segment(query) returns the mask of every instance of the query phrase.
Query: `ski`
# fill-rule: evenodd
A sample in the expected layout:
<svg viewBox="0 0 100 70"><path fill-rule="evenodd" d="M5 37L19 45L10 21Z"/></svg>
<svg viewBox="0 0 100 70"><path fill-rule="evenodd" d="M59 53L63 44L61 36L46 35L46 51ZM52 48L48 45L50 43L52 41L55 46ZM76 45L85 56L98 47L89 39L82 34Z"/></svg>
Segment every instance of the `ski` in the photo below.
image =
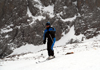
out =
<svg viewBox="0 0 100 70"><path fill-rule="evenodd" d="M41 61L37 61L36 64L38 64L46 61L48 60L45 60Z"/></svg>
<svg viewBox="0 0 100 70"><path fill-rule="evenodd" d="M50 60L55 59L53 58L44 60L40 61L37 61L36 64L42 63Z"/></svg>

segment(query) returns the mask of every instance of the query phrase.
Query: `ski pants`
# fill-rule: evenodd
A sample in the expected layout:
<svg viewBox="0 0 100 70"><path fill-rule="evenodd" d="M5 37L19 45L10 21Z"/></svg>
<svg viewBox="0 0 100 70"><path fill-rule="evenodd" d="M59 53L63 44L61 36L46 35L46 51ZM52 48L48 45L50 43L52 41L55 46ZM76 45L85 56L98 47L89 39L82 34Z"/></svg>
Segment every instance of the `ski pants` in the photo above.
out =
<svg viewBox="0 0 100 70"><path fill-rule="evenodd" d="M47 45L48 55L49 56L54 56L54 50L53 49L56 39L57 38L53 38L53 41L48 41Z"/></svg>

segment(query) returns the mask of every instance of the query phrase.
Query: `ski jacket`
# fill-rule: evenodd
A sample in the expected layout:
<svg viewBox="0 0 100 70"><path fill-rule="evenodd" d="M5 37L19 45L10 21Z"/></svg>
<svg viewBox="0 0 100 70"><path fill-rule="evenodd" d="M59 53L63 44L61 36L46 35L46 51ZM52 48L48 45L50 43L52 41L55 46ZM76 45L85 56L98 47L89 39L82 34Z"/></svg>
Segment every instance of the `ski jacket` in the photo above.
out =
<svg viewBox="0 0 100 70"><path fill-rule="evenodd" d="M48 42L56 40L55 39L55 35L56 31L55 28L51 27L47 28L44 30L43 40L46 41L46 38L48 38Z"/></svg>

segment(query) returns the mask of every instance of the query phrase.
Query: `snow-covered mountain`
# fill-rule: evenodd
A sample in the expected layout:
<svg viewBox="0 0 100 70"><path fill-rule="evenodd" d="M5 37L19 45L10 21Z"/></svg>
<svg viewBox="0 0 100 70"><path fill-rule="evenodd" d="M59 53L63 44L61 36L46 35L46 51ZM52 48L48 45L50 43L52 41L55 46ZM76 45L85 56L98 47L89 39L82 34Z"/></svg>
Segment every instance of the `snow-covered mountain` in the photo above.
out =
<svg viewBox="0 0 100 70"><path fill-rule="evenodd" d="M99 6L100 0L18 0L0 0L0 57L2 57L2 58L8 55L13 52L13 50L20 47L24 45L30 44L34 45L35 48L37 44L38 45L42 45L43 34L44 26L43 28L42 24L46 25L44 24L48 21L50 21L53 27L55 27L57 32L56 31L57 46L66 45L66 44L80 42L85 41L85 39L95 38L98 37L100 30L100 24L99 26L100 20L99 21L100 15L100 4ZM61 43L59 42L64 41ZM40 50L39 48L38 50Z"/></svg>

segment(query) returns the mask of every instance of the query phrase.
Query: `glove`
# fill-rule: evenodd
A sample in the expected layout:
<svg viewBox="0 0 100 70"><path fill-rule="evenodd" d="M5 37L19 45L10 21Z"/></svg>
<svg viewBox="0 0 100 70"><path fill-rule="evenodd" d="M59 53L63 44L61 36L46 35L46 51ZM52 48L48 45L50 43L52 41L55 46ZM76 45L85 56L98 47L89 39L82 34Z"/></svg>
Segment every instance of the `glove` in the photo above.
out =
<svg viewBox="0 0 100 70"><path fill-rule="evenodd" d="M43 40L43 44L47 43L46 42L46 40Z"/></svg>

